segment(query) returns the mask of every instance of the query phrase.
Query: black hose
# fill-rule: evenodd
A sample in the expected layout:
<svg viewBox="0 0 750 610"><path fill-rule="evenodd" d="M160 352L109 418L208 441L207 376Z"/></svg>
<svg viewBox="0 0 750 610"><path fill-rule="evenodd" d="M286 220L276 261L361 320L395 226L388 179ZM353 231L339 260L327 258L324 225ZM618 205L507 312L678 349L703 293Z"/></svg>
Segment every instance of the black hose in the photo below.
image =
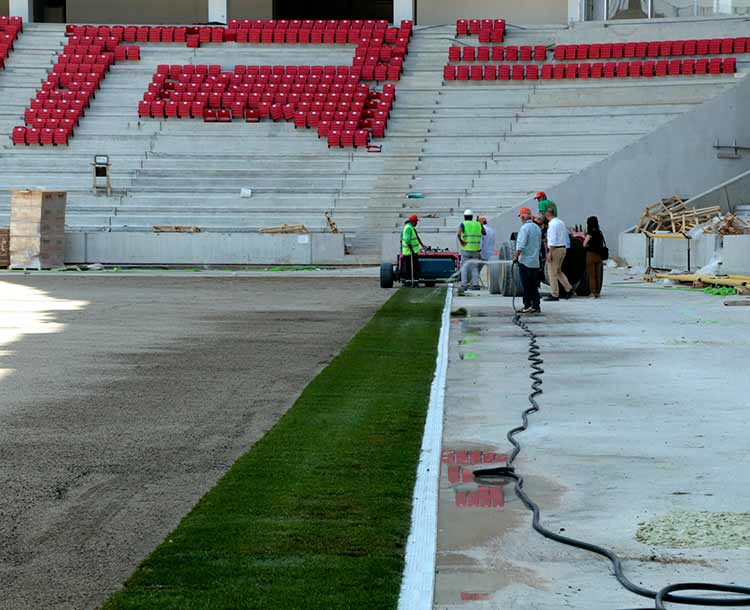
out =
<svg viewBox="0 0 750 610"><path fill-rule="evenodd" d="M524 477L516 472L513 464L522 449L515 436L528 428L529 423L528 416L540 410L536 397L542 394L543 374L541 351L537 343L537 336L522 319L516 308L514 295L512 303L514 313L512 322L522 330L529 340L529 360L531 371L531 393L527 396L531 406L522 412L522 424L510 430L506 436L513 448L504 467L482 469L474 471L474 477L478 482L489 483L511 480L515 482L514 489L517 496L532 513L532 528L544 537L565 545L584 550L607 558L612 565L615 577L624 588L639 596L653 599L656 605L651 608L635 608L626 610L666 610L665 602L671 603L719 607L729 607L750 606L750 587L745 587L707 583L679 583L666 586L658 591L650 590L632 583L624 574L621 559L612 551L600 546L556 533L544 527L540 522L540 507L524 492ZM743 595L743 597L708 598L673 594L677 591L715 591Z"/></svg>

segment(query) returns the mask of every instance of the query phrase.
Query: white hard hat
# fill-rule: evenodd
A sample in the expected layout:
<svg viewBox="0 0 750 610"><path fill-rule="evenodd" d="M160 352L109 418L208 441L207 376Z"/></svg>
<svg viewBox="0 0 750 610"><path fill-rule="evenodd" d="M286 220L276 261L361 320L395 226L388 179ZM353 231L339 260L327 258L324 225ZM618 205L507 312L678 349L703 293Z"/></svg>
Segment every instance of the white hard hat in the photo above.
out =
<svg viewBox="0 0 750 610"><path fill-rule="evenodd" d="M473 216L473 211L470 209L466 209L464 212L464 216Z"/></svg>

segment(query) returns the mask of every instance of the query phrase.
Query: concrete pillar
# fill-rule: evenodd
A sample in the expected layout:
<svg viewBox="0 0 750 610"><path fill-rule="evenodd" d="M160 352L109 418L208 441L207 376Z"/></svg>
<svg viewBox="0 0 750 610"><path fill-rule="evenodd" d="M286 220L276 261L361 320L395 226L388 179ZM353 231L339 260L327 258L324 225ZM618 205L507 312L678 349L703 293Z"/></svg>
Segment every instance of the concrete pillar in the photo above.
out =
<svg viewBox="0 0 750 610"><path fill-rule="evenodd" d="M228 0L208 0L208 22L214 22L225 23L227 22L228 8Z"/></svg>
<svg viewBox="0 0 750 610"><path fill-rule="evenodd" d="M718 14L732 14L733 4L733 0L715 0L715 12Z"/></svg>
<svg viewBox="0 0 750 610"><path fill-rule="evenodd" d="M393 24L399 25L402 20L414 20L414 0L393 0Z"/></svg>
<svg viewBox="0 0 750 610"><path fill-rule="evenodd" d="M585 20L585 0L568 0L568 23L573 23L583 21Z"/></svg>
<svg viewBox="0 0 750 610"><path fill-rule="evenodd" d="M32 22L34 17L33 14L33 0L9 0L9 15L12 16L21 17L24 22Z"/></svg>

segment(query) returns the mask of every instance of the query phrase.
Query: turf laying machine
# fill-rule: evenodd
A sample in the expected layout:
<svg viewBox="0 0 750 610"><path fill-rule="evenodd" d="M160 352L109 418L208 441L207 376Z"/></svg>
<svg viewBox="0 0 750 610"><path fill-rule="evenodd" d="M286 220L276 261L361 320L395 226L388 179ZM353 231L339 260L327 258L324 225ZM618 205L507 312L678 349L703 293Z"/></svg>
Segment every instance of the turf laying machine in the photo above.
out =
<svg viewBox="0 0 750 610"><path fill-rule="evenodd" d="M449 281L456 275L460 266L460 255L455 251L426 248L420 251L418 256L419 264L419 273L415 279L415 283L430 287ZM410 274L402 274L402 254L399 254L396 264L385 262L381 264L380 273L380 284L382 288L392 288L397 281L406 285L410 284Z"/></svg>

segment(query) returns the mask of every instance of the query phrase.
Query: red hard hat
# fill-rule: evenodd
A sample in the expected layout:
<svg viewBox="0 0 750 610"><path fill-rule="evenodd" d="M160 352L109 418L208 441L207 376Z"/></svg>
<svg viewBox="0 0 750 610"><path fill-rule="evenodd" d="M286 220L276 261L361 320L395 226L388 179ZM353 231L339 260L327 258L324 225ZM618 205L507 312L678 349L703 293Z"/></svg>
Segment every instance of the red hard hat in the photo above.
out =
<svg viewBox="0 0 750 610"><path fill-rule="evenodd" d="M480 223L487 223L487 218L483 217L480 217L479 220Z"/></svg>
<svg viewBox="0 0 750 610"><path fill-rule="evenodd" d="M524 208L521 208L518 215L520 216L525 215L531 216L532 214L531 210L528 208Z"/></svg>
<svg viewBox="0 0 750 610"><path fill-rule="evenodd" d="M535 196L535 199L539 200L540 199L547 199L547 197L545 193L543 192L537 192Z"/></svg>
<svg viewBox="0 0 750 610"><path fill-rule="evenodd" d="M418 222L418 216L415 214L413 214L408 217L409 222L414 223Z"/></svg>

